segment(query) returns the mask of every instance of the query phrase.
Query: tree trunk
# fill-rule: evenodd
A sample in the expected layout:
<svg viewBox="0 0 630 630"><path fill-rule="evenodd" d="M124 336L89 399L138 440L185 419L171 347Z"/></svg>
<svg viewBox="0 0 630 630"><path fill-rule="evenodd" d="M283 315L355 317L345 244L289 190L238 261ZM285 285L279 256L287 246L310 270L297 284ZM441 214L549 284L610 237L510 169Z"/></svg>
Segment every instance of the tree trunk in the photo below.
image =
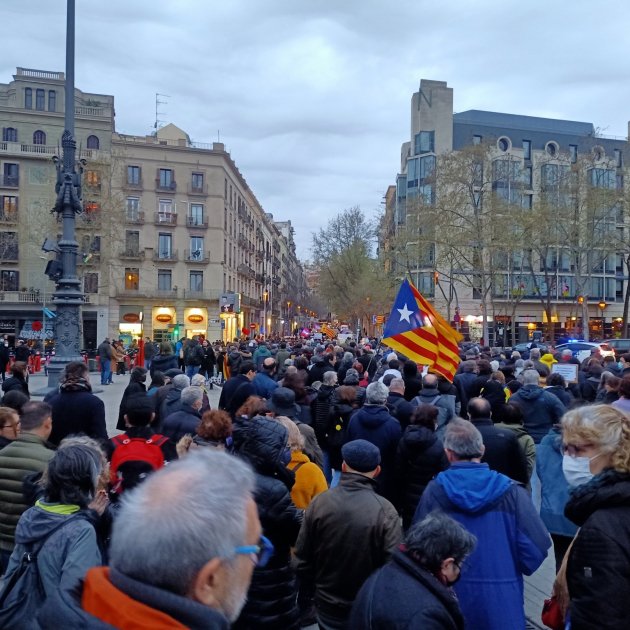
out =
<svg viewBox="0 0 630 630"><path fill-rule="evenodd" d="M589 322L589 316L588 301L586 295L582 304L582 321L583 337L584 341L589 341L590 337Z"/></svg>

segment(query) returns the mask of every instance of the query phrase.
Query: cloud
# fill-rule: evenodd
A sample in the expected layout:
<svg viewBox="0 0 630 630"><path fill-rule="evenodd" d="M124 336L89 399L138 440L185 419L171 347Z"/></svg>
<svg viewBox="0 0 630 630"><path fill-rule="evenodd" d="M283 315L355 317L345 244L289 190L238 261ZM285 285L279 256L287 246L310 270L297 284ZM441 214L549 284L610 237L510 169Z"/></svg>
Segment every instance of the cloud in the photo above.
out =
<svg viewBox="0 0 630 630"><path fill-rule="evenodd" d="M112 0L108 3L77 2L77 88L116 96L116 128L126 133L148 134L155 120L155 93L169 94L163 118L185 129L194 140L211 143L219 133L264 209L280 220L292 219L301 253L309 249L311 233L340 211L358 204L369 214L378 209L387 186L395 181L401 143L409 139L409 104L421 78L445 80L454 88L454 110L481 109L590 121L610 134L625 136L630 84L626 62L630 47L625 32L630 6L609 0L598 3L576 0L571 3L524 3L519 0L454 0L442 3L425 0L373 1L357 0L180 0L168 3L145 0ZM48 0L5 0L0 7L0 19L12 27L5 30L0 80L9 81L17 66L57 70L64 69L65 4Z"/></svg>

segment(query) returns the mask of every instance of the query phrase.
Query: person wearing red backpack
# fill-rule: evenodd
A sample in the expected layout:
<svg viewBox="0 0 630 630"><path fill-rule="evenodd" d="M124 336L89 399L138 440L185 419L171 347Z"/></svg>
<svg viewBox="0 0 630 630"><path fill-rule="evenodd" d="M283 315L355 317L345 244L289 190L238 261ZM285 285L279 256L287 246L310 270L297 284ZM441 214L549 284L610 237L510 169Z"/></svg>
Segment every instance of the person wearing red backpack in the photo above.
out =
<svg viewBox="0 0 630 630"><path fill-rule="evenodd" d="M171 461L177 459L175 444L166 437L155 433L150 426L155 414L152 400L142 393L128 399L124 416L127 431L110 439L108 445L108 458L110 462L110 474L113 494L117 495L135 486L150 473L160 468Z"/></svg>

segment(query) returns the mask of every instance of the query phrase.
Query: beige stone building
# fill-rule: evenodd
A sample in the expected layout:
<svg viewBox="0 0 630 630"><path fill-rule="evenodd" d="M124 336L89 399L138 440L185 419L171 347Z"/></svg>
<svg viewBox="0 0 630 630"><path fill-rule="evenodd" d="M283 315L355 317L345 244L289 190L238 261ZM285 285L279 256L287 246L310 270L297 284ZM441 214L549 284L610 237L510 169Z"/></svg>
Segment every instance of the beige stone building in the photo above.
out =
<svg viewBox="0 0 630 630"><path fill-rule="evenodd" d="M106 335L129 340L147 335L157 340L202 334L212 339L231 339L246 332L280 334L289 329L290 305L304 304L305 292L302 269L296 256L291 221L277 223L265 212L222 143L205 144L192 141L186 133L171 123L148 137L115 133L113 97L76 91L76 137L84 163L83 184L84 214L77 218L77 240L80 246L79 270L87 300L83 311L84 347L92 348ZM60 232L49 212L54 202L54 163L63 129L63 73L18 69L13 82L0 86L0 116L3 133L0 148L0 276L1 288L0 333L38 337L37 331L30 333L32 322L42 319L42 310L55 287L43 273L47 260L40 247L46 235L53 238Z"/></svg>

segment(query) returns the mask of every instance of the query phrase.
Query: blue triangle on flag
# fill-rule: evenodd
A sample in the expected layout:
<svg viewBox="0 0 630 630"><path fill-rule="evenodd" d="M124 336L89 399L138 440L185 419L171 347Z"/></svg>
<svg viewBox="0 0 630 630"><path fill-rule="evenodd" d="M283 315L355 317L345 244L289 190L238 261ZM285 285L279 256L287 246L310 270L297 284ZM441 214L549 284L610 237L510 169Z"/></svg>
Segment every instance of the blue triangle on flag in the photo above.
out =
<svg viewBox="0 0 630 630"><path fill-rule="evenodd" d="M397 295L393 308L387 322L383 335L385 337L391 337L395 335L411 331L430 324L425 314L420 309L411 288L409 282L405 279L402 284Z"/></svg>

